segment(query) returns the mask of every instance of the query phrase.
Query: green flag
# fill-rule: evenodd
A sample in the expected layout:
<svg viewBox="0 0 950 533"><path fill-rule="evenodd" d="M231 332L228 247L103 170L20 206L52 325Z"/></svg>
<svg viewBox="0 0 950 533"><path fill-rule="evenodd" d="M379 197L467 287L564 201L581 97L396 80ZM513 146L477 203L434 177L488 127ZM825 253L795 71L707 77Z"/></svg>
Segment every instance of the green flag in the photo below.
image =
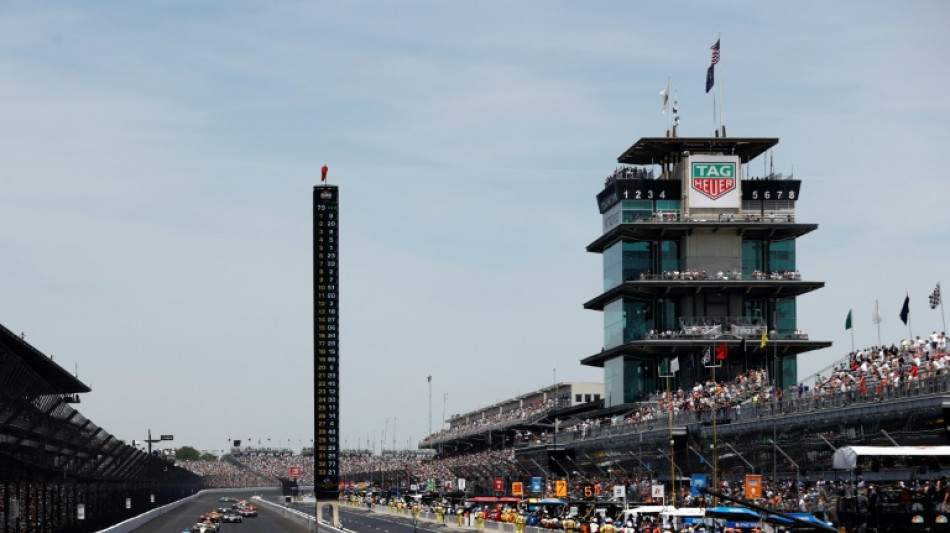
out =
<svg viewBox="0 0 950 533"><path fill-rule="evenodd" d="M659 374L660 376L664 376L669 374L668 367L668 362L669 361L664 358L659 363Z"/></svg>
<svg viewBox="0 0 950 533"><path fill-rule="evenodd" d="M849 310L846 321L845 326L845 330L850 330L852 327L852 310Z"/></svg>

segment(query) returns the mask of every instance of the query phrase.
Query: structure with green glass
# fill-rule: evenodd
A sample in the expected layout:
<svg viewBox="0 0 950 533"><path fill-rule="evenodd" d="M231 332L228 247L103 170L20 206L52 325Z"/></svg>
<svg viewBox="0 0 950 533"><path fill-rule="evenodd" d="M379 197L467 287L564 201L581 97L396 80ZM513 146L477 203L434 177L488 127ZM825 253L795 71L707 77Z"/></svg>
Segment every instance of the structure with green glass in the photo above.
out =
<svg viewBox="0 0 950 533"><path fill-rule="evenodd" d="M796 239L818 228L816 224L797 223L795 216L801 181L772 174L759 178L746 177L749 162L779 143L775 138L662 138L642 138L617 159L623 166L610 177L596 199L603 218L603 234L588 246L588 251L603 254L603 292L584 306L604 313L603 350L582 360L582 364L604 368L605 408L640 401L666 386L660 362L677 362L680 370L672 374L675 387L687 388L713 377L726 380L750 369L763 369L779 387L797 383L797 354L830 346L831 342L811 340L796 324L796 297L824 286L823 282L802 280L795 260Z"/></svg>

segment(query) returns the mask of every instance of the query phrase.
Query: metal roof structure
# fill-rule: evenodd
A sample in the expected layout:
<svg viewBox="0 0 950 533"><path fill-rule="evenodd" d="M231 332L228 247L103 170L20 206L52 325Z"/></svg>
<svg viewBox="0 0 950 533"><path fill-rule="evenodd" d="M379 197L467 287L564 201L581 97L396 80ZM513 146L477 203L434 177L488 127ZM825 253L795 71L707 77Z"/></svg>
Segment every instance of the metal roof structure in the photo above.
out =
<svg viewBox="0 0 950 533"><path fill-rule="evenodd" d="M738 155L743 163L750 161L774 146L779 142L779 138L739 138L717 137L708 138L682 137L661 137L657 138L642 138L618 157L618 162L624 164L649 165L677 159L686 154L707 153L729 155Z"/></svg>

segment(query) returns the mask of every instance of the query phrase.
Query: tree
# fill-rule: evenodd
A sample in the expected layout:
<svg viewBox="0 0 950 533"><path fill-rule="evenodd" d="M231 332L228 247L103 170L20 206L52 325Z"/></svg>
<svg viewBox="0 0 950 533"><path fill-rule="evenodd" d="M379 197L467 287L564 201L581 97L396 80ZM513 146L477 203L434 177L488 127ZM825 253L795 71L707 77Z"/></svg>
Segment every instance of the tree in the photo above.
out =
<svg viewBox="0 0 950 533"><path fill-rule="evenodd" d="M201 459L201 455L199 451L192 447L188 446L184 446L177 449L176 452L176 460L197 460Z"/></svg>

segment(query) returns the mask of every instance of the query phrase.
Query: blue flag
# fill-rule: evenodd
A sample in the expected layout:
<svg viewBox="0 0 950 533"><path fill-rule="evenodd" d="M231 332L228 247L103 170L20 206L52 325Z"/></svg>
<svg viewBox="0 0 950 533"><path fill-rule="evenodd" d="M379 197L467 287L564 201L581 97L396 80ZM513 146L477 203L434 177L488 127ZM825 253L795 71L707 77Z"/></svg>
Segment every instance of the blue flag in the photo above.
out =
<svg viewBox="0 0 950 533"><path fill-rule="evenodd" d="M900 317L903 323L906 325L908 321L909 311L909 295L905 297L902 309L900 313Z"/></svg>
<svg viewBox="0 0 950 533"><path fill-rule="evenodd" d="M714 84L714 64L711 64L707 71L706 82L706 93L708 93L712 88Z"/></svg>

